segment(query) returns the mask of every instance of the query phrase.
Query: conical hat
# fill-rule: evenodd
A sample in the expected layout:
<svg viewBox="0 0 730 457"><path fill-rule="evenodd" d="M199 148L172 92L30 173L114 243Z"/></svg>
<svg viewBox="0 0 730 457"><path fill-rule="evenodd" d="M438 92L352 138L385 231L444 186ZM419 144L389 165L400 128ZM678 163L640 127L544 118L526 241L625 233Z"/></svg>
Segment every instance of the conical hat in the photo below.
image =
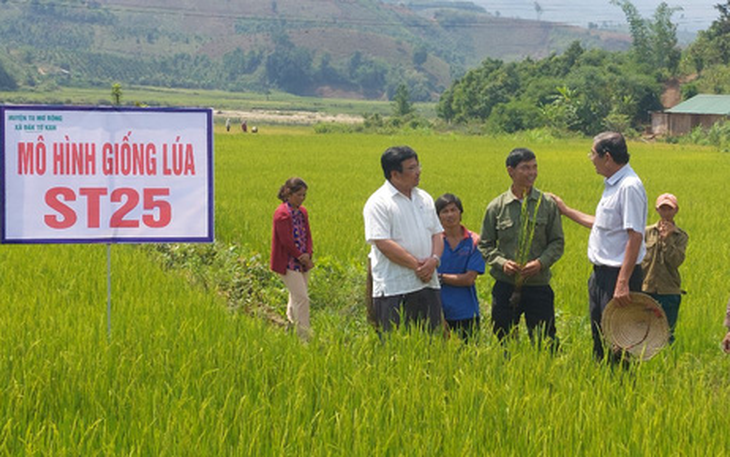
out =
<svg viewBox="0 0 730 457"><path fill-rule="evenodd" d="M642 360L648 360L661 350L668 343L670 334L667 318L662 308L653 298L646 294L637 292L630 292L631 303L625 306L619 306L613 298L608 304L603 312L601 326L604 337L617 348L625 351Z"/></svg>

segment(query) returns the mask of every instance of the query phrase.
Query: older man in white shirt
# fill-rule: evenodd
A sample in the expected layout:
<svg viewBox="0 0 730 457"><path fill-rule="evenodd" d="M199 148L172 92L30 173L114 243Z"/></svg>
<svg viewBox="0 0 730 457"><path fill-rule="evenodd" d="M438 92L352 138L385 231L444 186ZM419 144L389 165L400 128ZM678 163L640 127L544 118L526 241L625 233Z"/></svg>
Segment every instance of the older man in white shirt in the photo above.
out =
<svg viewBox="0 0 730 457"><path fill-rule="evenodd" d="M593 265L593 272L588 282L594 356L601 361L604 357L604 348L601 336L601 319L603 311L610 300L615 299L620 306L630 303L629 291L641 291L643 276L640 264L645 254L644 233L646 225L648 202L646 192L640 179L629 164L629 155L624 137L618 132L605 132L596 136L589 156L598 174L604 176L605 188L594 217L569 207L561 199L555 198L561 213L577 223L591 229L588 245L588 257ZM621 355L610 353L612 360Z"/></svg>
<svg viewBox="0 0 730 457"><path fill-rule="evenodd" d="M372 291L374 312L377 323L383 331L390 331L393 325L400 325L401 312L407 322L425 320L432 331L442 324L442 309L437 272L443 250L442 228L431 195L418 188L421 169L416 152L408 146L390 147L382 154L381 163L386 181L368 200L364 208L365 238L372 248L369 256L372 267Z"/></svg>

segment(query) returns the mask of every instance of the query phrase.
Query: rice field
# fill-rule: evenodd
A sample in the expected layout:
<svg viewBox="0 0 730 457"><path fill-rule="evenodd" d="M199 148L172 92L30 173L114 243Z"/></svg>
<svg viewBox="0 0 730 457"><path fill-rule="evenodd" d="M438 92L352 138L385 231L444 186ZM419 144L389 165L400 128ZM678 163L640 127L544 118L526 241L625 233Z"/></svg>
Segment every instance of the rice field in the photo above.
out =
<svg viewBox="0 0 730 457"><path fill-rule="evenodd" d="M222 246L237 245L267 261L273 211L279 186L291 175L299 175L310 184L307 201L315 243L315 267L311 284L314 340L305 346L294 335L254 317L229 311L224 297L178 270L169 270L144 248L125 245L112 246L112 334L106 335L106 249L102 246L0 246L2 310L0 314L0 455L200 456L205 455L546 455L550 456L725 455L730 447L730 359L719 350L725 304L729 296L728 201L722 190L730 173L730 156L707 148L631 142L632 165L643 180L651 202L662 192L676 193L681 207L676 223L690 234L687 260L681 269L687 294L682 301L675 346L626 372L592 362L586 286L590 268L585 255L588 231L565 220L566 253L553 269L562 351L554 356L531 346L525 336L504 351L489 333L487 318L479 342L468 346L415 332L396 332L384 345L366 324L360 296L367 248L363 240L362 205L383 180L378 157L389 145L408 144L418 152L423 166L421 186L435 197L447 191L457 194L465 204L464 225L478 231L486 204L510 185L503 162L510 149L521 145L536 151L539 167L538 188L561 195L569 205L592 213L604 184L586 157L591 140L555 140L538 137L476 137L420 134L393 136L361 134L314 135L310 129L262 126L256 135L216 133L216 241ZM477 280L484 316L488 316L491 280L486 276ZM272 305L283 311L284 286L273 295L283 300Z"/></svg>

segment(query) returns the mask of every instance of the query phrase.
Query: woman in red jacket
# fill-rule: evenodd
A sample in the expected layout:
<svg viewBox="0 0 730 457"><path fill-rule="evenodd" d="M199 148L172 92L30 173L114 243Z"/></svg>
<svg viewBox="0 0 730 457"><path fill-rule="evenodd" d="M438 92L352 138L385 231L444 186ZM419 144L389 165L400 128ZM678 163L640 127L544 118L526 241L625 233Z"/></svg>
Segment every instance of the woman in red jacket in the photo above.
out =
<svg viewBox="0 0 730 457"><path fill-rule="evenodd" d="M294 177L287 180L279 190L278 197L282 202L274 212L273 223L271 257L270 264L271 270L279 274L289 292L289 299L287 307L287 318L296 327L297 333L302 340L308 340L311 334L309 318L310 301L308 295L308 284L309 272L314 266L312 259L312 239L307 211L302 204L305 200L308 186L301 178Z"/></svg>

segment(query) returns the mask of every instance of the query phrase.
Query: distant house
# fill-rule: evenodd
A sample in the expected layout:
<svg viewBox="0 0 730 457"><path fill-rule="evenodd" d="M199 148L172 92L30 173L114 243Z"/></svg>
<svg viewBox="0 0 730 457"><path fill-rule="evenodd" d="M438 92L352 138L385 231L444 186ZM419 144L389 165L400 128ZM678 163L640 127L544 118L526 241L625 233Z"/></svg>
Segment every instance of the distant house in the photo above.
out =
<svg viewBox="0 0 730 457"><path fill-rule="evenodd" d="M730 95L699 94L667 110L651 113L652 123L652 133L656 135L682 135L688 133L698 126L709 128L718 121L730 119Z"/></svg>

